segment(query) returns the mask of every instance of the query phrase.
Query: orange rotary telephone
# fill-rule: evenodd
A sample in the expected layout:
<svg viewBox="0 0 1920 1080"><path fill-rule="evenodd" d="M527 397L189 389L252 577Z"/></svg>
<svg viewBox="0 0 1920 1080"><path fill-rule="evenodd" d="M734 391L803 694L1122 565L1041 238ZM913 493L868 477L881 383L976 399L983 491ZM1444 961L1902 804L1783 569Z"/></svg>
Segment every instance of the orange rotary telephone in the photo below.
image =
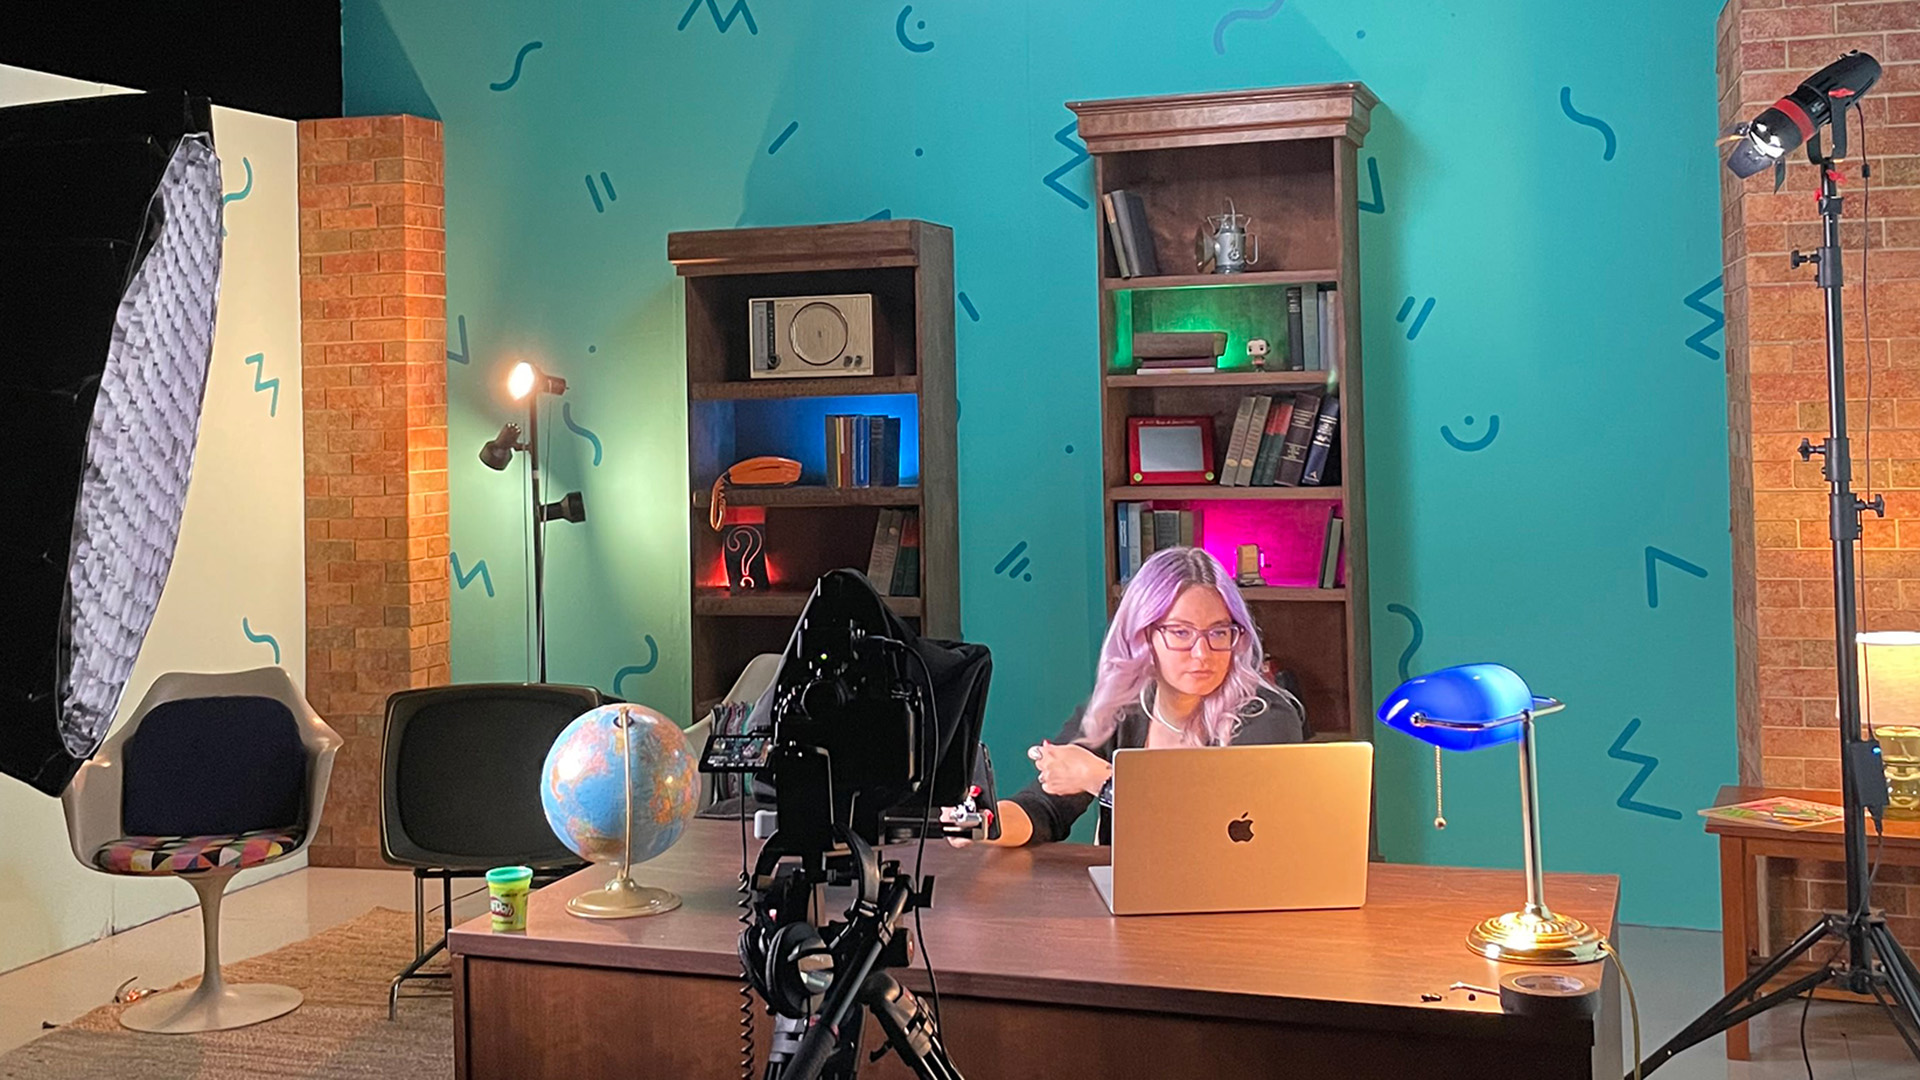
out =
<svg viewBox="0 0 1920 1080"><path fill-rule="evenodd" d="M797 461L775 456L761 456L743 460L725 471L715 480L710 501L710 527L717 532L721 530L726 508L726 491L733 485L767 487L787 486L797 482L801 475L801 466Z"/></svg>

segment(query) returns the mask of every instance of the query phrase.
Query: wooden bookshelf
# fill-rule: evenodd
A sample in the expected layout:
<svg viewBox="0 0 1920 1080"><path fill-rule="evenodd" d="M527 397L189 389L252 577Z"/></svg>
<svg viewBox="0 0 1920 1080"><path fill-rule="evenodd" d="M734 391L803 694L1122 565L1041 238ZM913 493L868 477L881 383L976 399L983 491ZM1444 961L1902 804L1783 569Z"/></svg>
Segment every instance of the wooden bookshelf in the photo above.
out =
<svg viewBox="0 0 1920 1080"><path fill-rule="evenodd" d="M692 705L696 711L719 699L755 654L782 651L818 576L840 567L867 569L877 518L886 507L918 511L921 535L919 595L887 598L888 606L930 636L960 638L952 232L943 226L911 219L792 227L677 232L668 236L667 253L685 286L688 402ZM757 379L748 376L748 300L752 297L869 293L874 296L876 374L870 376ZM802 483L780 488L735 487L728 492L729 506L765 508L770 589L731 595L725 587L719 537L707 521L715 477L742 458L776 453L803 462ZM837 488L825 485L819 453L821 412L902 414L904 428L917 431L918 483L895 487ZM841 408L821 401L830 398L856 398Z"/></svg>
<svg viewBox="0 0 1920 1080"><path fill-rule="evenodd" d="M1162 274L1119 278L1103 217L1096 229L1095 269L1099 292L1106 565L1110 610L1122 594L1114 507L1127 501L1196 512L1200 541L1233 568L1231 528L1298 536L1317 559L1322 542L1311 527L1336 513L1343 519L1343 576L1336 588L1297 587L1285 580L1243 590L1267 652L1297 678L1315 737L1370 738L1372 697L1365 499L1364 411L1360 332L1357 157L1376 97L1359 82L1203 94L1069 103L1093 160L1096 197L1122 189L1141 195ZM1206 416L1214 421L1216 472L1224 459L1240 400L1248 394L1284 395L1298 390L1338 395L1342 403L1337 442L1339 479L1324 487L1137 486L1129 484L1126 420L1133 416ZM1286 361L1285 290L1301 283L1334 287L1330 371L1252 371L1243 348L1248 337L1264 337L1272 344L1271 367ZM1133 332L1202 329L1228 330L1229 350L1216 371L1136 374L1129 354ZM1252 219L1249 231L1259 239L1259 261L1248 273L1197 274L1190 252L1203 217L1224 211L1228 199ZM1227 522L1208 533L1208 516Z"/></svg>

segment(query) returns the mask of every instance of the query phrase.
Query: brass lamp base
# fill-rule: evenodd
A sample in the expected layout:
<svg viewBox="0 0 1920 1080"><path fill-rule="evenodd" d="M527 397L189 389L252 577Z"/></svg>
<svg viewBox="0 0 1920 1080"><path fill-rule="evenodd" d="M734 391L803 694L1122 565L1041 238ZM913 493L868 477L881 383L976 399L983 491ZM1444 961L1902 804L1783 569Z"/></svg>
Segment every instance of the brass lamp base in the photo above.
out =
<svg viewBox="0 0 1920 1080"><path fill-rule="evenodd" d="M595 919L615 919L656 915L671 911L681 906L681 897L667 890L637 885L623 870L601 888L577 895L567 902L567 911L579 917Z"/></svg>
<svg viewBox="0 0 1920 1080"><path fill-rule="evenodd" d="M1467 944L1472 951L1495 961L1542 965L1591 963L1602 960L1601 933L1579 919L1545 911L1543 906L1541 914L1530 914L1524 911L1511 912L1483 921L1468 934Z"/></svg>

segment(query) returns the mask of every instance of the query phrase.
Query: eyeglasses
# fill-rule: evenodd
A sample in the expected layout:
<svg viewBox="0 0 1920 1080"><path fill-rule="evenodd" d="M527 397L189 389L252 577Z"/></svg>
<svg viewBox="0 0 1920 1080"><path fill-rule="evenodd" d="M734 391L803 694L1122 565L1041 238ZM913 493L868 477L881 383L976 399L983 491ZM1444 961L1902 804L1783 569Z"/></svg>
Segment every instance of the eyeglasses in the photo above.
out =
<svg viewBox="0 0 1920 1080"><path fill-rule="evenodd" d="M1236 647L1243 633L1243 628L1236 624L1214 627L1203 631L1197 628L1181 623L1161 623L1152 628L1162 642L1170 648L1181 651L1190 651L1196 643L1204 639L1209 650L1216 652L1227 652Z"/></svg>

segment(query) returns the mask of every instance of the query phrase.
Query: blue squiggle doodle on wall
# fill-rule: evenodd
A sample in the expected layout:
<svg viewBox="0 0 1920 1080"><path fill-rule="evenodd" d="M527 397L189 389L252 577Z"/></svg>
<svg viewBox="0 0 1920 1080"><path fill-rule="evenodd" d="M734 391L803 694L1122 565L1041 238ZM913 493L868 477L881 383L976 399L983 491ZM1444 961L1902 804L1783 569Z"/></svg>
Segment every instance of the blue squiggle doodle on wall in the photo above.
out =
<svg viewBox="0 0 1920 1080"><path fill-rule="evenodd" d="M1367 160L1367 171L1372 193L1372 200L1358 200L1356 204L1359 210L1377 214L1384 213L1385 206L1376 159L1370 156Z"/></svg>
<svg viewBox="0 0 1920 1080"><path fill-rule="evenodd" d="M254 183L253 172L249 159L243 155L242 162L246 179L243 188L237 192L223 195L221 199L223 213L222 218L222 237L227 236L227 231L224 221L224 211L226 204L244 200L250 195Z"/></svg>
<svg viewBox="0 0 1920 1080"><path fill-rule="evenodd" d="M1705 578L1709 575L1706 569L1670 553L1649 545L1645 550L1645 565L1648 607L1656 609L1659 605L1657 579L1657 564L1663 562L1697 578Z"/></svg>
<svg viewBox="0 0 1920 1080"><path fill-rule="evenodd" d="M930 51L935 47L933 42L918 42L909 38L906 28L906 23L912 11L912 6L908 5L901 10L896 21L896 36L902 46L912 52L923 53ZM926 26L924 19L917 22L916 29L924 30Z"/></svg>
<svg viewBox="0 0 1920 1080"><path fill-rule="evenodd" d="M520 48L515 57L512 72L509 78L502 82L489 83L490 89L496 92L503 92L511 89L520 79L522 72L522 65L527 55L532 51L544 47L542 42L535 40L527 43Z"/></svg>
<svg viewBox="0 0 1920 1080"><path fill-rule="evenodd" d="M1605 142L1603 161L1613 161L1616 148L1616 136L1611 126L1598 118L1575 111L1571 101L1571 87L1562 87L1560 94L1560 102L1563 113L1571 120L1578 124L1593 128L1604 136Z"/></svg>
<svg viewBox="0 0 1920 1080"><path fill-rule="evenodd" d="M1653 756L1627 751L1625 746L1642 724L1639 718L1632 718L1606 753L1609 758L1639 765L1640 769L1619 797L1615 804L1621 808L1670 820L1682 820L1682 815L1678 810L1637 801L1634 797L1659 764L1659 760Z"/></svg>
<svg viewBox="0 0 1920 1080"><path fill-rule="evenodd" d="M1706 344L1704 339L1724 329L1725 321L1723 311L1709 306L1704 302L1707 296L1723 287L1723 275L1716 277L1685 297L1683 302L1688 308L1708 317L1711 322L1686 339L1686 346L1714 361L1721 360L1721 353Z"/></svg>
<svg viewBox="0 0 1920 1080"><path fill-rule="evenodd" d="M264 374L264 353L255 353L244 358L243 364L256 367L253 390L257 393L271 390L270 407L270 417L277 417L277 406L279 383L279 378L263 380L260 376Z"/></svg>
<svg viewBox="0 0 1920 1080"><path fill-rule="evenodd" d="M1004 573L1010 579L1024 576L1023 581L1032 582L1032 575L1024 573L1030 565L1030 559L1022 557L1029 544L1024 540L1018 542L1000 561L994 569L994 575L998 576Z"/></svg>
<svg viewBox="0 0 1920 1080"><path fill-rule="evenodd" d="M1224 55L1226 51L1224 34L1228 26L1237 21L1258 21L1270 18L1279 12L1285 0L1276 0L1264 9L1245 9L1232 11L1221 18L1214 28L1213 37L1213 46L1217 54Z"/></svg>
<svg viewBox="0 0 1920 1080"><path fill-rule="evenodd" d="M771 155L777 153L797 130L800 123L796 120L791 122L769 145L767 153Z"/></svg>
<svg viewBox="0 0 1920 1080"><path fill-rule="evenodd" d="M571 415L571 402L564 402L562 417L564 423L570 430L588 440L593 449L593 456L592 465L597 467L602 463L603 449L601 441L595 433L576 422Z"/></svg>
<svg viewBox="0 0 1920 1080"><path fill-rule="evenodd" d="M613 693L617 696L623 696L622 683L628 677L648 674L656 668L659 660L659 651L655 640L649 635L644 635L644 641L650 652L649 660L641 665L628 665L617 670L612 681Z"/></svg>
<svg viewBox="0 0 1920 1080"><path fill-rule="evenodd" d="M243 635L251 642L269 644L273 651L273 662L276 666L281 663L282 654L280 645L272 635L252 631L248 619L243 616Z"/></svg>
<svg viewBox="0 0 1920 1080"><path fill-rule="evenodd" d="M1495 414L1489 416L1487 433L1478 440L1464 440L1454 435L1448 425L1443 424L1440 429L1443 439L1456 450L1467 452L1476 452L1490 446L1499 433L1499 417ZM1475 424L1475 417L1469 415L1463 418L1466 425L1471 426Z"/></svg>
<svg viewBox="0 0 1920 1080"><path fill-rule="evenodd" d="M476 561L469 571L463 572L456 552L449 552L451 568L459 588L464 591L476 577L480 578L488 598L494 597L495 592L490 573L484 559Z"/></svg>
<svg viewBox="0 0 1920 1080"><path fill-rule="evenodd" d="M757 25L748 6L747 0L737 0L732 9L724 16L719 11L717 0L693 0L677 27L681 32L686 29L693 16L704 3L710 12L718 30L723 34L728 32L736 19L742 19L751 34L758 35Z"/></svg>
<svg viewBox="0 0 1920 1080"><path fill-rule="evenodd" d="M1389 613L1399 615L1407 619L1411 632L1409 643L1400 655L1398 663L1398 675L1403 682L1411 678L1410 665L1412 659L1424 640L1424 629L1419 616L1409 607L1396 603L1389 603L1386 608Z"/></svg>
<svg viewBox="0 0 1920 1080"><path fill-rule="evenodd" d="M605 213L605 207L598 190L595 186L592 174L586 174L585 181L597 212ZM603 171L599 174L601 182L606 188L606 201L617 201L617 195L607 173Z"/></svg>
<svg viewBox="0 0 1920 1080"><path fill-rule="evenodd" d="M1409 342L1417 337L1435 306L1436 300L1430 297L1424 303L1408 328L1406 336ZM1416 298L1408 296L1396 315L1396 322L1406 322L1408 316L1413 310Z"/></svg>
<svg viewBox="0 0 1920 1080"><path fill-rule="evenodd" d="M470 363L469 352L464 314L459 314L456 320L457 332L460 348L457 354L450 348L447 352L447 359L451 362L465 365Z"/></svg>
<svg viewBox="0 0 1920 1080"><path fill-rule="evenodd" d="M1088 209L1090 204L1076 193L1068 189L1059 182L1062 177L1091 158L1087 150L1074 136L1077 132L1077 119L1057 131L1052 138L1075 155L1045 176L1042 182L1082 210Z"/></svg>
<svg viewBox="0 0 1920 1080"><path fill-rule="evenodd" d="M971 320L975 322L980 322L980 314L973 303L965 292L959 292L956 297L961 306Z"/></svg>

